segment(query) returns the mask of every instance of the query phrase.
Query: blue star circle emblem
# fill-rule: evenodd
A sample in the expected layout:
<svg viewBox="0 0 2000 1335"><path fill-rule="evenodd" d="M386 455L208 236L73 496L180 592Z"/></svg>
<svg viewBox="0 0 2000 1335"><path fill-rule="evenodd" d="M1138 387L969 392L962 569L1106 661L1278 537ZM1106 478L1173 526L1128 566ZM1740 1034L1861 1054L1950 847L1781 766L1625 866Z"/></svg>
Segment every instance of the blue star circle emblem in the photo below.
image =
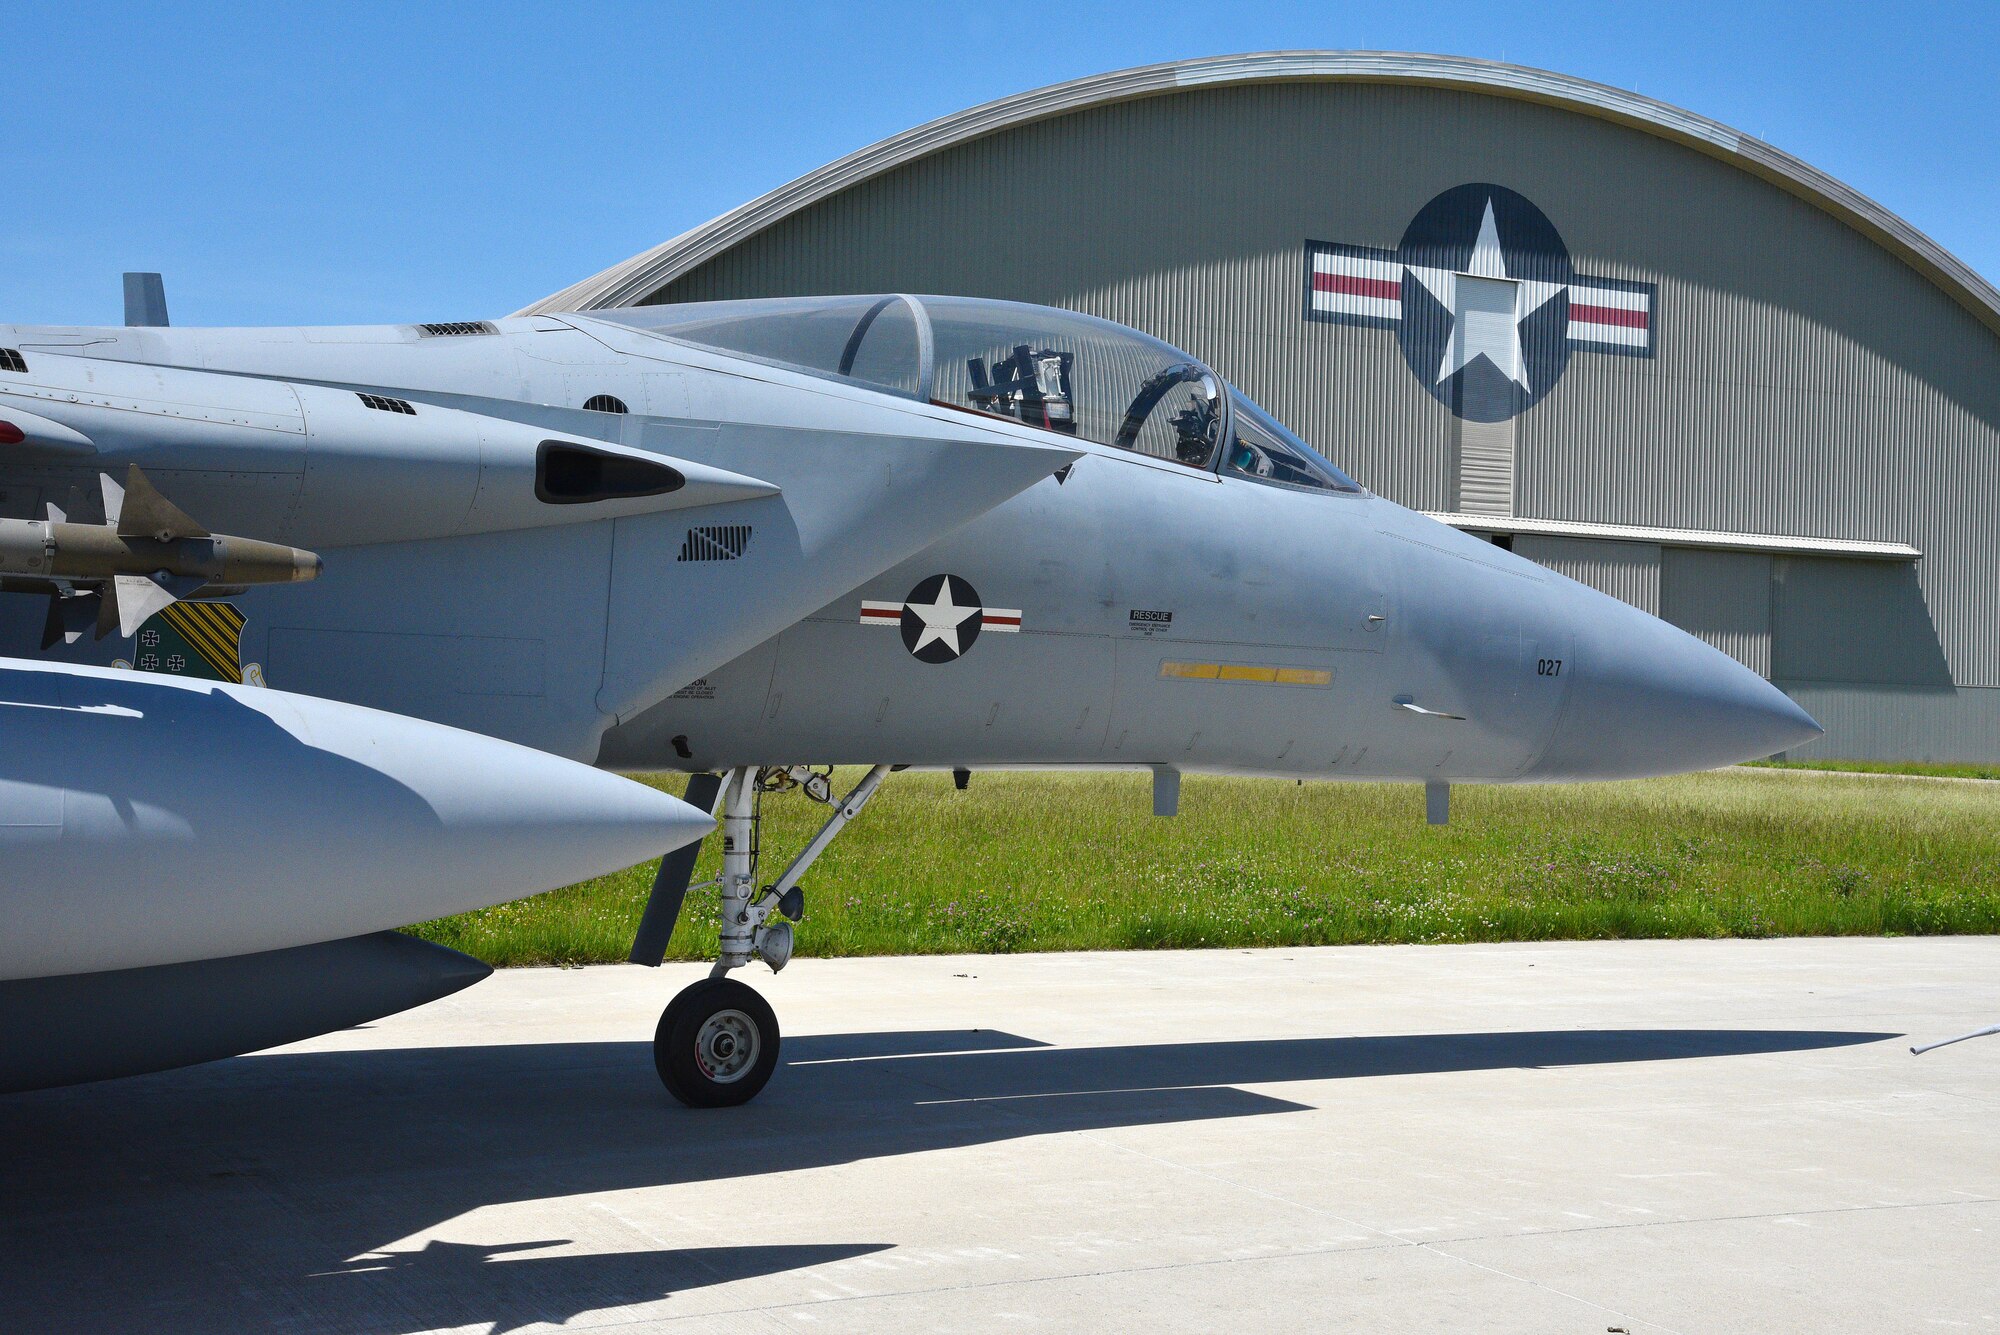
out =
<svg viewBox="0 0 2000 1335"><path fill-rule="evenodd" d="M1466 184L1435 197L1411 221L1398 250L1404 264L1399 342L1412 372L1429 393L1460 416L1475 421L1505 421L1539 402L1556 385L1568 363L1568 290L1575 276L1569 254L1555 227L1531 200L1496 184Z"/></svg>
<svg viewBox="0 0 2000 1335"><path fill-rule="evenodd" d="M1460 418L1487 423L1507 420L1538 404L1558 384L1574 351L1650 358L1655 355L1655 284L1576 274L1568 249L1554 224L1530 199L1499 184L1476 182L1454 187L1434 197L1416 213L1395 249L1307 241L1306 249L1306 319L1394 329L1408 369L1426 392Z"/></svg>

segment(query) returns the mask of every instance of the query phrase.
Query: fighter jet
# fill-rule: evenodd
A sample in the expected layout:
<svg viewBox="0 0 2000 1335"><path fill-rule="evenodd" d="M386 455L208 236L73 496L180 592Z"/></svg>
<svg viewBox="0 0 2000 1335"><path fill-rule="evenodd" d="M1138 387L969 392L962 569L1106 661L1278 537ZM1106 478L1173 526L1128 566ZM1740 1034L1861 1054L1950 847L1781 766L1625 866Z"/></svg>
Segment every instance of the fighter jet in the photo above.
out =
<svg viewBox="0 0 2000 1335"><path fill-rule="evenodd" d="M135 466L204 524L325 555L317 581L244 589L241 651L274 687L428 719L612 769L687 772L690 803L715 811L723 826L720 944L713 973L667 1005L655 1037L656 1067L671 1093L695 1106L742 1104L776 1066L781 1031L770 1006L732 972L789 959L807 869L896 769L1101 766L1151 770L1156 813L1172 814L1183 772L1424 783L1430 819L1445 819L1452 782L1565 782L1679 772L1763 756L1819 735L1815 722L1751 670L1646 613L1372 494L1200 358L1135 330L1074 312L993 300L890 294L651 306L496 320L339 329L0 328L0 440L0 486L24 520L49 501L87 507L94 477ZM827 825L773 878L757 831L761 798L781 793L828 805ZM694 847L665 858L632 958L657 965L689 888ZM831 792L832 765L869 766L851 794ZM95 662L114 649L79 640L49 654Z"/></svg>

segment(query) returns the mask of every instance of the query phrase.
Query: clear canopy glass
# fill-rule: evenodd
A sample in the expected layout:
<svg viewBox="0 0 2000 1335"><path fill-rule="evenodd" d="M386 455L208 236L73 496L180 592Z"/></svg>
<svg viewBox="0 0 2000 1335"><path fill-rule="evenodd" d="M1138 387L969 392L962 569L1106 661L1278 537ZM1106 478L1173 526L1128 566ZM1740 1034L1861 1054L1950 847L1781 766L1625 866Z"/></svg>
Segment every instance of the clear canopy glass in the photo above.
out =
<svg viewBox="0 0 2000 1335"><path fill-rule="evenodd" d="M1074 312L1000 300L895 294L788 298L657 305L591 312L594 317L686 342L979 414L996 417L1205 470L1226 466L1232 473L1288 487L1359 491L1343 474L1191 355L1123 325Z"/></svg>
<svg viewBox="0 0 2000 1335"><path fill-rule="evenodd" d="M918 326L924 311L913 299L895 296L834 296L743 300L654 305L590 312L591 316L737 355L844 379L914 397L924 397L924 352L929 340Z"/></svg>
<svg viewBox="0 0 2000 1335"><path fill-rule="evenodd" d="M1362 491L1348 476L1232 385L1229 389L1232 406L1232 438L1222 461L1228 472L1284 486L1313 490Z"/></svg>

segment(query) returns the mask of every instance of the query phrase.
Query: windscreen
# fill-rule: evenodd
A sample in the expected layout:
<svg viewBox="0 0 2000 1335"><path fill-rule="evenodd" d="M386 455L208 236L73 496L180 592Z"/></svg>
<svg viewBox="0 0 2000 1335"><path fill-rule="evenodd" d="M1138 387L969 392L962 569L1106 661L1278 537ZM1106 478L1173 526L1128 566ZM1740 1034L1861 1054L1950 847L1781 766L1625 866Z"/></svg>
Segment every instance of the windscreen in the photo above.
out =
<svg viewBox="0 0 2000 1335"><path fill-rule="evenodd" d="M1223 456L1225 472L1278 485L1310 490L1361 492L1359 485L1236 388L1231 386L1231 440Z"/></svg>

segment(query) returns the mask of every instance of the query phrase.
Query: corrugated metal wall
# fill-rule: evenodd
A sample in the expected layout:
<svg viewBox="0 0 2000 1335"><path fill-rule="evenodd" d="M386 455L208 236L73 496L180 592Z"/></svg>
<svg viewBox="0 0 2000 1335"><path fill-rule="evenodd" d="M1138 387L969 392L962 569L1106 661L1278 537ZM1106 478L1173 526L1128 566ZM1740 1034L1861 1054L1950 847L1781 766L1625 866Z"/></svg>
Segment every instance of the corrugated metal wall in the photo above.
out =
<svg viewBox="0 0 2000 1335"><path fill-rule="evenodd" d="M1520 535L1513 543L1515 552L1575 580L1656 615L1660 613L1662 549L1656 544Z"/></svg>
<svg viewBox="0 0 2000 1335"><path fill-rule="evenodd" d="M1824 737L1788 753L1792 757L1876 758L1927 761L1990 762L2000 757L2000 690L1990 688L1932 689L1778 680L1777 684L1827 729Z"/></svg>
<svg viewBox="0 0 2000 1335"><path fill-rule="evenodd" d="M658 300L889 290L961 292L1070 306L1138 326L1203 356L1371 487L1404 504L1441 511L1459 503L1457 421L1417 383L1392 332L1303 319L1303 245L1307 239L1393 247L1420 206L1450 186L1487 180L1526 194L1556 223L1581 274L1656 283L1657 359L1576 353L1557 387L1516 422L1515 510L1525 517L1910 542L1927 554L1901 591L1875 587L1861 562L1846 568L1890 624L1909 630L1912 588L1937 659L1958 685L2000 686L2000 399L2000 340L1948 297L1864 237L1762 180L1659 138L1556 108L1442 88L1307 83L1188 91L1061 116L959 147L849 189L778 224L663 289ZM1791 633L1818 681L1905 680L1936 668L1922 655L1885 658L1857 624L1828 622L1810 598L1785 611L1769 633L1692 603L1686 614L1746 661L1775 652L1784 678Z"/></svg>
<svg viewBox="0 0 2000 1335"><path fill-rule="evenodd" d="M1954 684L1914 568L1903 562L1869 562L1787 557L1773 563L1774 676L1784 679L1946 688Z"/></svg>
<svg viewBox="0 0 2000 1335"><path fill-rule="evenodd" d="M1767 554L1667 548L1663 553L1660 616L1710 643L1766 677L1772 676L1772 647L1773 559Z"/></svg>
<svg viewBox="0 0 2000 1335"><path fill-rule="evenodd" d="M1502 516L1515 515L1517 435L1515 419L1486 423L1463 418L1457 423L1456 460L1457 487L1455 509L1463 513Z"/></svg>

